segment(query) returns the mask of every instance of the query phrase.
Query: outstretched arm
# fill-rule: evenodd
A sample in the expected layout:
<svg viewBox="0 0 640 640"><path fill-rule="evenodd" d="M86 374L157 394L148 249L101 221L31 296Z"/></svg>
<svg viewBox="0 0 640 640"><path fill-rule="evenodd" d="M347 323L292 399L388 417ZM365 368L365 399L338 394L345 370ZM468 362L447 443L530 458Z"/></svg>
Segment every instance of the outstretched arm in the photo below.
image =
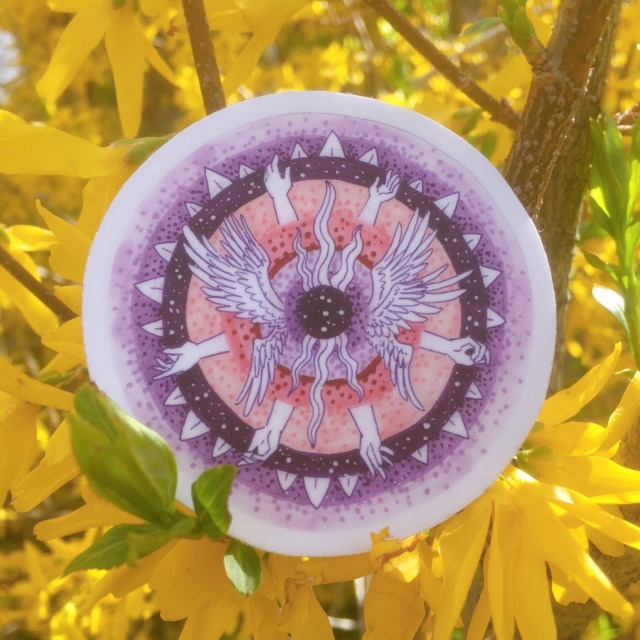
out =
<svg viewBox="0 0 640 640"><path fill-rule="evenodd" d="M247 451L242 454L239 462L239 466L250 464L265 460L273 454L278 448L281 436L293 412L294 407L278 399L276 399L272 407L269 417L265 426L256 430Z"/></svg>
<svg viewBox="0 0 640 640"><path fill-rule="evenodd" d="M382 445L379 430L372 405L368 404L349 409L351 416L357 428L361 435L360 449L360 454L373 478L377 471L383 479L386 479L386 474L383 467L384 462L392 465L392 461L388 456L393 455L393 451L389 448Z"/></svg>
<svg viewBox="0 0 640 640"><path fill-rule="evenodd" d="M375 224L380 208L382 204L394 198L398 191L400 183L399 176L389 171L386 175L385 180L383 184L379 184L380 180L378 177L369 189L369 197L363 208L359 214L359 219L366 223L373 225Z"/></svg>
<svg viewBox="0 0 640 640"><path fill-rule="evenodd" d="M298 217L288 196L292 183L290 175L291 169L287 167L283 176L281 176L278 164L279 160L277 153L270 164L265 168L264 179L264 183L267 191L273 200L277 219L279 224L283 224L296 221Z"/></svg>
<svg viewBox="0 0 640 640"><path fill-rule="evenodd" d="M468 336L459 338L449 339L423 330L421 335L419 347L425 350L445 355L449 357L457 364L467 366L471 366L481 364L489 364L490 360L490 355L486 346Z"/></svg>
<svg viewBox="0 0 640 640"><path fill-rule="evenodd" d="M166 361L156 357L157 366L156 369L161 373L153 378L158 380L187 371L197 364L201 359L231 351L224 332L199 343L188 341L181 346L176 348L167 348L162 352L170 358Z"/></svg>

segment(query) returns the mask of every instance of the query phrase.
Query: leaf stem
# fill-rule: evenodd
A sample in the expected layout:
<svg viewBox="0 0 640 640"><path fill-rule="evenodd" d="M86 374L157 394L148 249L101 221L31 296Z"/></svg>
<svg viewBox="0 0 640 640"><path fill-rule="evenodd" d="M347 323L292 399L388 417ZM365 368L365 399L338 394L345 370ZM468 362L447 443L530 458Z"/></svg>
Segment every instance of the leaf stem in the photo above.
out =
<svg viewBox="0 0 640 640"><path fill-rule="evenodd" d="M497 100L478 85L446 56L414 26L408 20L404 15L397 10L386 0L364 0L395 29L414 49L434 66L441 74L475 103L489 113L494 121L501 123L512 130L516 130L520 119L518 115L506 104Z"/></svg>
<svg viewBox="0 0 640 640"><path fill-rule="evenodd" d="M208 115L227 106L221 82L219 69L216 58L203 0L181 0L185 16L187 28L205 110Z"/></svg>
<svg viewBox="0 0 640 640"><path fill-rule="evenodd" d="M0 267L4 268L7 272L43 303L48 308L58 316L64 322L74 318L78 315L72 310L26 270L4 247L0 245Z"/></svg>

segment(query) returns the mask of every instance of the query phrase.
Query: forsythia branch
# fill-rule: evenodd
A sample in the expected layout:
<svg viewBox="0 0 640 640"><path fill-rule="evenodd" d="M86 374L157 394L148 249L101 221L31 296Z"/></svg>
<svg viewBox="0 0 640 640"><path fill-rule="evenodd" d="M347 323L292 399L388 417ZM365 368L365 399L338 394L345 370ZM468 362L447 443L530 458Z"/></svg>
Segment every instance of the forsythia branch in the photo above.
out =
<svg viewBox="0 0 640 640"><path fill-rule="evenodd" d="M25 269L15 259L5 248L0 245L0 266L4 269L35 296L64 322L76 317L75 313L49 290L37 280Z"/></svg>
<svg viewBox="0 0 640 640"><path fill-rule="evenodd" d="M210 114L227 106L221 82L219 69L215 54L203 0L182 0L187 28L206 113Z"/></svg>
<svg viewBox="0 0 640 640"><path fill-rule="evenodd" d="M519 116L506 104L497 100L478 85L453 63L429 40L386 0L364 0L382 17L421 55L433 65L435 69L474 102L490 114L493 120L502 124L515 131L519 122Z"/></svg>

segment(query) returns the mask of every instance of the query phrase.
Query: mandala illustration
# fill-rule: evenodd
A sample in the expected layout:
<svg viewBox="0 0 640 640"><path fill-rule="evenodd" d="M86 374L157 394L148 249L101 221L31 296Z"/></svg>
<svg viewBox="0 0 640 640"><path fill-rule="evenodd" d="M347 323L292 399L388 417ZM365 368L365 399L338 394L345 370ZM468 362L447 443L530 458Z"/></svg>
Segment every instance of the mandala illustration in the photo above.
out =
<svg viewBox="0 0 640 640"><path fill-rule="evenodd" d="M102 279L109 294L87 304L85 335L101 333L100 346L89 347L89 367L99 385L124 408L167 438L176 455L180 473L178 497L189 505L189 485L203 469L222 463L239 467L230 503L233 534L265 549L309 555L350 553L367 549L369 533L389 525L398 536L435 524L480 494L516 450L542 401L553 341L553 308L548 272L535 232L509 189L478 154L449 132L423 130L425 118L410 114L423 129L406 130L405 112L370 100L323 94L289 94L250 101L197 123L152 157L123 189L108 214L89 262L87 281ZM531 385L529 374L538 370L541 378Z"/></svg>

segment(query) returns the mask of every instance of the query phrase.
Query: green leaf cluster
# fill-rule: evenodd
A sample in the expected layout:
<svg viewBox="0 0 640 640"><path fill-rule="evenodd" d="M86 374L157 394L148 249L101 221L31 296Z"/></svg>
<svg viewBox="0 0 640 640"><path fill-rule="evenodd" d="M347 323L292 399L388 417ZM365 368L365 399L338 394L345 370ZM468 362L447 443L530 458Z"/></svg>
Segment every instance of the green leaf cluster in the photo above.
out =
<svg viewBox="0 0 640 640"><path fill-rule="evenodd" d="M175 506L175 493L177 481L177 466L171 450L164 440L155 433L124 413L92 387L86 384L76 393L75 412L69 416L73 448L79 464L93 489L104 499L145 522L138 524L116 525L103 534L94 544L74 559L66 568L65 574L84 569L107 569L127 563L131 565L176 538L199 539L206 535L217 542L227 534L231 521L227 503L237 469L228 465L217 466L204 471L192 485L192 495L196 516L181 513ZM232 539L228 546L224 562L229 577L238 590L245 595L256 591L261 578L261 560L254 548Z"/></svg>
<svg viewBox="0 0 640 640"><path fill-rule="evenodd" d="M527 0L499 0L498 13L497 17L488 17L472 24L463 31L461 35L468 36L485 32L500 24L504 25L516 44L521 50L529 62L533 64L546 49L537 36L535 29L527 14L526 8Z"/></svg>
<svg viewBox="0 0 640 640"><path fill-rule="evenodd" d="M605 234L613 239L616 247L617 263L607 262L597 255L583 250L586 260L594 267L607 273L611 278L617 290L596 286L593 290L594 298L614 315L626 332L637 367L640 367L640 311L638 307L640 296L640 264L637 258L637 251L640 241L640 219L634 214L640 190L640 125L636 124L632 129L629 150L625 145L623 138L615 122L610 116L604 114L591 124L591 136L593 155L590 171L590 210L593 217L589 235Z"/></svg>

